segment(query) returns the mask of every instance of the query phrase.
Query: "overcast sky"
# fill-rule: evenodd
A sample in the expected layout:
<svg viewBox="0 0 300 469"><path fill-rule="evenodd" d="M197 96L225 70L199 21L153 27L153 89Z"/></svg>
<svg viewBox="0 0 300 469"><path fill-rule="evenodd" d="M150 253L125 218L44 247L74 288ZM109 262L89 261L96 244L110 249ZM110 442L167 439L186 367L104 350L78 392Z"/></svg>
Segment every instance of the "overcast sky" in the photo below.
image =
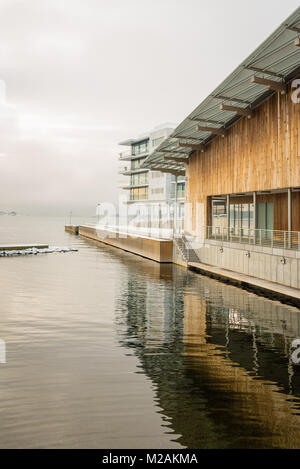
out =
<svg viewBox="0 0 300 469"><path fill-rule="evenodd" d="M123 139L138 135L164 122L180 122L242 61L299 6L298 0L253 0L249 2L238 0L108 0L0 0L0 79L6 83L6 104L4 100L4 91L0 85L0 208L12 208L26 212L58 210L62 214L72 209L74 213L94 213L96 203L115 200L117 194L118 142Z"/></svg>

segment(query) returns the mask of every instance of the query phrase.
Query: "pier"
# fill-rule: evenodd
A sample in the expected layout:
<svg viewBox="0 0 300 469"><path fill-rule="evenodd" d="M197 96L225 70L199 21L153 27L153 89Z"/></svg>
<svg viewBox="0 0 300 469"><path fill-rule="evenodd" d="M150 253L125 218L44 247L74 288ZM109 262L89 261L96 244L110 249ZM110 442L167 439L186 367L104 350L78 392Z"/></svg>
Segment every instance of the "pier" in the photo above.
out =
<svg viewBox="0 0 300 469"><path fill-rule="evenodd" d="M66 225L65 227L65 231L68 232L78 235L78 229L79 227L75 225Z"/></svg>
<svg viewBox="0 0 300 469"><path fill-rule="evenodd" d="M95 240L135 254L155 261L161 263L173 263L173 241L169 239L154 238L132 233L128 234L124 232L115 230L116 231L84 225L85 226L78 226L78 235Z"/></svg>

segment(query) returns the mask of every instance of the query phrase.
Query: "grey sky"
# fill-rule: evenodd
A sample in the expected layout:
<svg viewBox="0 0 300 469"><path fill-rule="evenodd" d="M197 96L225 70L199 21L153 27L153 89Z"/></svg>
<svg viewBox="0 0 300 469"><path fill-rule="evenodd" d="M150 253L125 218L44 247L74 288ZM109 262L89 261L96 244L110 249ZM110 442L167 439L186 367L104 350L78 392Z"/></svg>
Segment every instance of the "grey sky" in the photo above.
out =
<svg viewBox="0 0 300 469"><path fill-rule="evenodd" d="M38 209L48 210L58 207L61 214L72 208L74 212L94 212L97 201L113 201L117 195L118 141L136 135L164 122L180 122L250 53L283 21L299 6L298 0L253 0L249 3L238 0L216 0L211 2L194 0L0 0L0 78L5 80L8 106L0 105L0 208L14 208L29 212Z"/></svg>

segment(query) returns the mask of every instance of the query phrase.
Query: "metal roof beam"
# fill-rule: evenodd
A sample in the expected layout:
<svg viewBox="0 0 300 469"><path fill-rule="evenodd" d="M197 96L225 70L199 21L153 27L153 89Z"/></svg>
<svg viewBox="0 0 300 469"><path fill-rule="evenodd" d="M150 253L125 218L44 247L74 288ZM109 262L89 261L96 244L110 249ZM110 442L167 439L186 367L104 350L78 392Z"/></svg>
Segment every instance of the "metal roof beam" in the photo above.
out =
<svg viewBox="0 0 300 469"><path fill-rule="evenodd" d="M208 132L215 135L219 135L223 137L225 137L225 129L218 128L206 127L201 126L197 126L197 130L199 131L203 131Z"/></svg>
<svg viewBox="0 0 300 469"><path fill-rule="evenodd" d="M282 79L285 77L281 74L279 74L269 70L259 69L261 68L250 66L245 66L245 69L257 72L271 76L277 77Z"/></svg>
<svg viewBox="0 0 300 469"><path fill-rule="evenodd" d="M246 116L249 118L251 118L253 116L253 112L249 109L242 108L234 106L224 105L226 104L221 104L220 106L220 110L232 112L235 112L236 115Z"/></svg>
<svg viewBox="0 0 300 469"><path fill-rule="evenodd" d="M158 153L173 153L171 154L175 153L183 155L185 154L184 152L175 150L166 150L162 149L158 151L160 152Z"/></svg>
<svg viewBox="0 0 300 469"><path fill-rule="evenodd" d="M174 162L187 164L188 162L188 158L182 158L170 157L166 156L162 159L164 159L164 161L172 161Z"/></svg>
<svg viewBox="0 0 300 469"><path fill-rule="evenodd" d="M170 168L171 169L156 167L151 167L150 169L154 171L159 171L163 173L168 173L172 174L176 176L176 175L180 175L185 176L185 171L183 170L178 170Z"/></svg>
<svg viewBox="0 0 300 469"><path fill-rule="evenodd" d="M189 148L193 150L204 152L205 150L205 146L201 144L201 145L192 144L186 143L179 143L179 147L184 147Z"/></svg>
<svg viewBox="0 0 300 469"><path fill-rule="evenodd" d="M295 32L300 33L300 28L292 26L287 26L287 30L288 29Z"/></svg>
<svg viewBox="0 0 300 469"><path fill-rule="evenodd" d="M199 136L198 138L194 137L186 136L181 136L179 135L173 138L180 139L187 139L199 142L201 143L203 141Z"/></svg>
<svg viewBox="0 0 300 469"><path fill-rule="evenodd" d="M252 104L248 101L247 101L233 97L231 97L220 95L215 95L214 98L219 99L226 101L230 101L242 104L246 104L249 105Z"/></svg>
<svg viewBox="0 0 300 469"><path fill-rule="evenodd" d="M217 121L208 119L201 118L195 117L191 118L190 119L190 120L198 122L202 122L215 125L224 125L224 123L222 122Z"/></svg>
<svg viewBox="0 0 300 469"><path fill-rule="evenodd" d="M281 92L281 94L286 94L287 90L287 85L281 82L277 82L273 80L269 80L264 78L256 77L258 76L254 76L250 79L252 83L261 85L265 86L269 89L270 89Z"/></svg>
<svg viewBox="0 0 300 469"><path fill-rule="evenodd" d="M264 55L257 56L251 63L254 64L257 62L260 62L265 60L273 55L277 54L278 52L282 52L282 51L293 43L293 39L289 39L288 41L282 44L278 47L268 52Z"/></svg>

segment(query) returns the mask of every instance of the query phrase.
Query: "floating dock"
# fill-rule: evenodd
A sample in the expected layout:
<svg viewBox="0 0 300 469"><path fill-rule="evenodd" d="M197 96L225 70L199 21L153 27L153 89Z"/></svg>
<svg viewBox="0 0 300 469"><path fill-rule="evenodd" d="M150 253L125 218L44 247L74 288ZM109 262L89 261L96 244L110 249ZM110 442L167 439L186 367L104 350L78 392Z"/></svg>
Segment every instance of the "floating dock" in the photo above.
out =
<svg viewBox="0 0 300 469"><path fill-rule="evenodd" d="M45 244L3 244L5 245L0 245L0 251L20 250L33 249L31 248L40 249L48 249L49 247L49 245Z"/></svg>

